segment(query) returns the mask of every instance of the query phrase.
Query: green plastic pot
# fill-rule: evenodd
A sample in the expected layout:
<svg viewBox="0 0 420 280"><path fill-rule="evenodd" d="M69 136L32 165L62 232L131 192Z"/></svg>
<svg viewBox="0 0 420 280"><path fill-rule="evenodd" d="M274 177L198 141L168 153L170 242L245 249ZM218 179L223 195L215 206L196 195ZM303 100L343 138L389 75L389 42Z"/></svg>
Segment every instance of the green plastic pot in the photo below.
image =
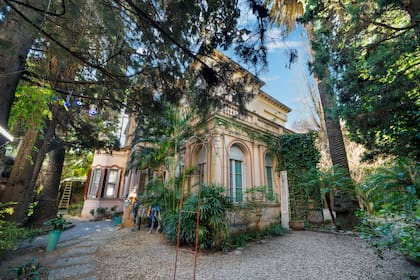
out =
<svg viewBox="0 0 420 280"><path fill-rule="evenodd" d="M53 230L48 233L48 242L46 250L48 252L54 251L56 249L58 242L59 239L62 231L60 230Z"/></svg>
<svg viewBox="0 0 420 280"><path fill-rule="evenodd" d="M114 219L115 225L120 225L122 222L122 216L115 216Z"/></svg>

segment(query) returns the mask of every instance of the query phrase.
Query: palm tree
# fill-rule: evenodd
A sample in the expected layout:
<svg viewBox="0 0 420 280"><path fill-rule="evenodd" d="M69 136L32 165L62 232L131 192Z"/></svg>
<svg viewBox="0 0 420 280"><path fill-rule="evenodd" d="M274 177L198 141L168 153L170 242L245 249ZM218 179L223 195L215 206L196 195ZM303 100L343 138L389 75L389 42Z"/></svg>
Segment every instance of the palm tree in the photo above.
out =
<svg viewBox="0 0 420 280"><path fill-rule="evenodd" d="M317 83L318 89L323 111L325 125L328 141L330 154L333 165L341 168L345 171L345 175L350 177L350 173L347 158L343 137L340 125L340 120L336 112L336 108L335 97L331 89L329 92L326 87L326 83L315 74L315 79ZM290 32L296 27L296 20L304 14L304 1L298 0L266 0L266 4L270 9L270 14L273 22ZM354 195L346 191L340 190L336 190L334 196L334 209L336 212L336 221L338 226L344 229L352 229L357 222L355 212L359 207L358 203ZM307 24L306 28L310 38L312 39L313 32L313 28L311 24ZM314 51L312 48L312 57L315 57ZM324 76L327 77L328 73L324 73Z"/></svg>

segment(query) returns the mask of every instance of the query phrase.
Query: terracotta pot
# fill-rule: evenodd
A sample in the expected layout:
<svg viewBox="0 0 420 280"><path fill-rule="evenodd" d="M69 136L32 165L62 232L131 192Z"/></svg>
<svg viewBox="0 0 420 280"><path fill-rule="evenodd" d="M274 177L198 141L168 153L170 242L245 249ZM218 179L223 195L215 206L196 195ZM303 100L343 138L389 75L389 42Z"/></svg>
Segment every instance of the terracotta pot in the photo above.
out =
<svg viewBox="0 0 420 280"><path fill-rule="evenodd" d="M304 228L304 220L291 220L289 223L290 228L294 230L303 230Z"/></svg>

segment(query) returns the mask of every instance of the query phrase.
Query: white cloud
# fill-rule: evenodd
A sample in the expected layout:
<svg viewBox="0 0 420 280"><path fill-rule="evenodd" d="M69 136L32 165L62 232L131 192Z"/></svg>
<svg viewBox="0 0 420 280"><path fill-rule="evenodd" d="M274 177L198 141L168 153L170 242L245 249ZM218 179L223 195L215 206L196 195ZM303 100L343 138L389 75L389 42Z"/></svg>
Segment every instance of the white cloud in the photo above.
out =
<svg viewBox="0 0 420 280"><path fill-rule="evenodd" d="M268 52L274 52L278 50L282 50L293 49L302 48L302 41L296 41L298 40L292 41L274 40L270 42L266 44L266 45Z"/></svg>
<svg viewBox="0 0 420 280"><path fill-rule="evenodd" d="M267 82L279 80L282 77L279 75L273 75L275 76L270 76L260 77L261 80L267 83Z"/></svg>

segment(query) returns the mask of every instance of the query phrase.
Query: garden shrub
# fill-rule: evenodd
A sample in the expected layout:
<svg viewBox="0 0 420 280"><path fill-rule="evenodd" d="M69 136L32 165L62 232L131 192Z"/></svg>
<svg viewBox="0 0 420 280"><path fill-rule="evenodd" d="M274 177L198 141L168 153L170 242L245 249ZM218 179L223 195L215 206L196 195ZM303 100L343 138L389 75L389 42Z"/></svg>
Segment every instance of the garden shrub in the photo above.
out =
<svg viewBox="0 0 420 280"><path fill-rule="evenodd" d="M149 181L146 188L148 190L145 192L138 198L141 204L146 207L158 205L163 212L172 212L176 210L179 206L179 201L181 197L181 186L182 178L175 178L175 183L174 188L170 187L159 179L154 179Z"/></svg>
<svg viewBox="0 0 420 280"><path fill-rule="evenodd" d="M13 213L13 205L16 204L12 202L4 203L0 202L0 254L5 250L9 250L13 249L15 245L18 240L41 234L40 230L29 229L21 227L17 227L17 226L14 222L10 222L5 220L6 215L9 215Z"/></svg>
<svg viewBox="0 0 420 280"><path fill-rule="evenodd" d="M366 205L373 206L367 211L362 211L359 215L362 222L359 228L360 237L368 241L370 245L376 248L378 253L381 253L383 249L394 249L420 262L420 207L419 194L420 188L419 169L419 163L408 159L399 158L391 165L379 168L376 172L370 175L360 187Z"/></svg>
<svg viewBox="0 0 420 280"><path fill-rule="evenodd" d="M45 267L40 264L34 257L30 261L19 266L11 269L10 271L14 273L16 277L15 279L34 280L40 280L41 278L41 274L44 270L45 272Z"/></svg>
<svg viewBox="0 0 420 280"><path fill-rule="evenodd" d="M214 185L202 185L200 195L200 216L198 237L199 243L199 249L218 249L229 234L229 222L226 215L228 211L232 209L232 205L227 196L225 196L223 187ZM194 245L196 238L196 214L198 202L198 193L196 192L191 194L184 200L181 221L180 245ZM175 243L177 238L178 227L179 209L163 214L163 231L171 241Z"/></svg>

